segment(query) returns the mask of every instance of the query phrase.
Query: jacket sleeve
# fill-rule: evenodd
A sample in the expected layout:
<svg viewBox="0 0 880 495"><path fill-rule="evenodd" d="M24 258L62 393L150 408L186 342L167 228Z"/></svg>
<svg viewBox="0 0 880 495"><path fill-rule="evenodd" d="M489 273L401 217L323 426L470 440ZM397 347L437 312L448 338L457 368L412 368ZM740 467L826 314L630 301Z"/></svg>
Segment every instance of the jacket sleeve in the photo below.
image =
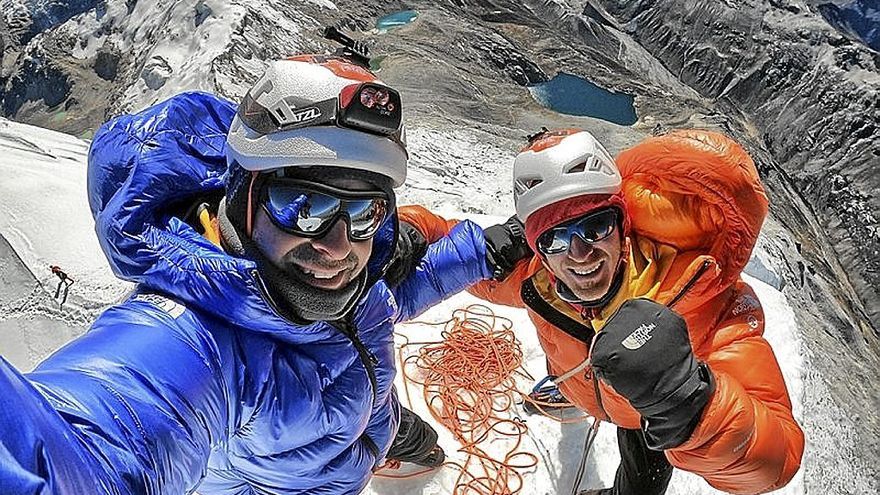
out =
<svg viewBox="0 0 880 495"><path fill-rule="evenodd" d="M463 221L453 227L448 233L431 244L425 256L413 272L396 287L392 291L399 308L395 319L397 322L411 320L432 306L477 282L492 276L486 263L485 242L481 228L470 221Z"/></svg>
<svg viewBox="0 0 880 495"><path fill-rule="evenodd" d="M505 280L500 282L487 278L478 282L467 289L469 293L488 302L498 304L516 307L525 307L520 294L521 285L533 272L533 260L522 260ZM409 223L417 228L426 238L430 242L434 242L449 232L459 221L454 219L448 220L418 205L411 205L398 208L400 221Z"/></svg>
<svg viewBox="0 0 880 495"><path fill-rule="evenodd" d="M454 226L460 222L456 219L445 219L439 215L433 213L427 209L419 205L407 205L398 208L398 217L400 222L405 222L410 224L417 228L425 237L430 244L447 235Z"/></svg>
<svg viewBox="0 0 880 495"><path fill-rule="evenodd" d="M534 271L533 263L536 258L532 258L519 261L512 272L502 281L497 281L489 279L480 282L470 287L467 291L476 297L491 303L521 308L526 308L521 295L521 288L524 281L531 276Z"/></svg>
<svg viewBox="0 0 880 495"><path fill-rule="evenodd" d="M5 404L0 410L0 485L5 493L53 494L190 493L203 477L212 445L227 438L227 396L221 375L217 342L201 327L184 328L185 315L176 318L145 302L130 302L104 312L90 331L55 353L31 373L22 374L0 358L0 396Z"/></svg>
<svg viewBox="0 0 880 495"><path fill-rule="evenodd" d="M804 436L792 414L792 406L780 368L770 345L763 337L763 313L752 290L740 281L737 287L755 301L753 308L738 315L732 314L720 326L709 345L712 350L703 358L715 376L716 389L690 439L680 446L665 452L674 466L699 474L713 486L728 493L745 494L765 493L782 487L792 478L799 468L804 448Z"/></svg>

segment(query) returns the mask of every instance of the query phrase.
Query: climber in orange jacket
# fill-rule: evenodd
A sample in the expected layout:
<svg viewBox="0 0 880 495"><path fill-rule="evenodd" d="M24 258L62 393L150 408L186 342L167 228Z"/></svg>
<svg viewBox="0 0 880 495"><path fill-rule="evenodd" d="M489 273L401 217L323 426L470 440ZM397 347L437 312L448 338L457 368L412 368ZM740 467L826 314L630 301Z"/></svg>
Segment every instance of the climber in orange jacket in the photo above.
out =
<svg viewBox="0 0 880 495"><path fill-rule="evenodd" d="M741 277L768 210L768 201L752 159L737 143L719 133L691 130L653 137L621 153L616 163L589 132L574 130L545 131L531 138L514 163L515 218L485 230L488 254L495 257L495 278L472 287L471 292L491 302L527 308L562 394L592 416L617 424L621 461L613 488L583 493L607 495L648 495L665 493L674 466L698 474L717 489L740 494L762 493L783 487L798 470L804 447L804 435L793 417L790 399L775 354L763 336L764 314L756 295ZM445 234L453 224L418 207L401 208L401 220L416 226L430 242Z"/></svg>

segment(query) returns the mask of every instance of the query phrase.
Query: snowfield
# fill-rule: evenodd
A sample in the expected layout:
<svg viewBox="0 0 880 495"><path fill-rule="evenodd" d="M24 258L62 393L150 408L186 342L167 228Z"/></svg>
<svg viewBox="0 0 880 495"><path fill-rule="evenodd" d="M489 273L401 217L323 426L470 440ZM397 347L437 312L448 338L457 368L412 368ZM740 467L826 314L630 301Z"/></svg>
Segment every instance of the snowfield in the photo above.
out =
<svg viewBox="0 0 880 495"><path fill-rule="evenodd" d="M86 197L86 159L88 143L67 135L0 119L0 232L22 260L0 251L0 297L19 298L14 306L0 299L0 354L23 369L29 369L66 340L84 331L101 309L125 296L132 285L114 278L97 243ZM777 354L794 404L794 412L799 421L826 424L829 429L815 438L808 430L805 466L788 486L776 493L792 495L807 493L810 463L821 463L846 482L838 493L872 493L873 480L865 479L848 449L830 448L830 437L845 441L853 423L829 399L804 404L804 389L811 372L791 306L782 292L756 278L746 276L762 301L767 319L767 337ZM539 465L525 473L523 494L569 494L589 422L563 424L538 416L525 416L519 405L509 413L522 416L529 428L523 448L539 457ZM375 478L365 493L374 495L451 494L458 472L446 467L427 474L403 480ZM603 423L588 462L581 489L610 486L618 461L614 426ZM523 348L525 368L537 379L545 376L544 358L532 326L524 310L491 305L496 314L510 319ZM676 470L668 494L673 495L705 495L718 493L697 476ZM77 281L64 308L42 302L50 298L58 282L47 266L58 265ZM440 321L448 320L455 309L481 302L467 294L460 294L431 309L419 320ZM403 324L396 331L414 341L438 340L440 328L422 324ZM23 279L4 276L17 262L27 267L39 283L35 289L24 284ZM464 462L450 433L438 427L440 442L451 459ZM464 214L454 208L440 213L470 219L486 226L507 217ZM411 386L412 408L426 418L430 417L418 388ZM468 150L450 150L462 158L459 164L451 157L450 169L473 167ZM754 273L768 282L779 285L762 263ZM70 330L64 334L49 333L52 322L64 322ZM424 189L429 189L425 172L415 169L413 175ZM456 200L479 192L461 189L463 183L456 183ZM504 452L504 441L485 446L489 452ZM397 375L401 400L406 404L401 375ZM410 139L426 139L434 134L412 133ZM417 142L413 146L429 149L431 143ZM529 390L533 383L520 383L520 390ZM434 203L443 201L434 195Z"/></svg>

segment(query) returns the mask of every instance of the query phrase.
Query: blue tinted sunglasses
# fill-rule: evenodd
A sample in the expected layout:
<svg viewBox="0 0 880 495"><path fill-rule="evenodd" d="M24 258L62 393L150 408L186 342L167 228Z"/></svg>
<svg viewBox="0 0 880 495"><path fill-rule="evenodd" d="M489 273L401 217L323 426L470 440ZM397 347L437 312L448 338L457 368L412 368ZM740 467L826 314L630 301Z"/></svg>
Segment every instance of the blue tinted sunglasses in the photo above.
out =
<svg viewBox="0 0 880 495"><path fill-rule="evenodd" d="M541 253L548 255L563 253L569 249L573 236L577 236L585 242L590 244L597 243L607 238L613 233L618 221L619 211L615 208L607 208L587 215L550 229L541 234L537 239L536 246Z"/></svg>
<svg viewBox="0 0 880 495"><path fill-rule="evenodd" d="M351 191L309 181L286 179L272 179L262 187L260 203L274 225L287 233L303 237L320 237L326 234L339 218L347 219L349 241L353 242L369 240L376 234L389 213L389 201L385 193L378 191Z"/></svg>

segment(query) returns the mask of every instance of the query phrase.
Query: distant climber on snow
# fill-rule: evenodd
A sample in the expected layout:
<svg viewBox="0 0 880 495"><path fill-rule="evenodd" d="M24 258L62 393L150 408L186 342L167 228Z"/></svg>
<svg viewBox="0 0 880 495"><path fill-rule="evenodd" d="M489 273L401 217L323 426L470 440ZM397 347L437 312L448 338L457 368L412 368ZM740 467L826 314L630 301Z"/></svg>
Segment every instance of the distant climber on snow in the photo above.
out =
<svg viewBox="0 0 880 495"><path fill-rule="evenodd" d="M66 301L69 294L70 287L75 283L75 280L69 277L67 273L62 270L58 265L50 265L49 268L53 274L57 276L59 280L54 296L54 299L58 300L61 296L59 303L62 307Z"/></svg>

